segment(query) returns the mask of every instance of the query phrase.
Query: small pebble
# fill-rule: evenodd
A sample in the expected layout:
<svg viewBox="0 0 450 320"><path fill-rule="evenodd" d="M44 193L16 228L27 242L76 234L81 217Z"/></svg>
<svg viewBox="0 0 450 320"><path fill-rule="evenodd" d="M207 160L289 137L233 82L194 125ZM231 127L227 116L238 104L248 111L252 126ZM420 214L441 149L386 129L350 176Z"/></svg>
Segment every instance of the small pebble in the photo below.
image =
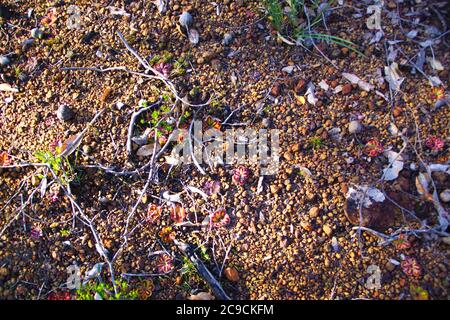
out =
<svg viewBox="0 0 450 320"><path fill-rule="evenodd" d="M360 132L362 130L362 126L361 125L358 121L354 120L349 123L348 130L350 134L354 134Z"/></svg>
<svg viewBox="0 0 450 320"><path fill-rule="evenodd" d="M440 197L443 202L445 203L450 202L450 189L447 189L445 190L440 193Z"/></svg>
<svg viewBox="0 0 450 320"><path fill-rule="evenodd" d="M43 37L43 32L38 28L33 28L30 33L32 38L42 39Z"/></svg>
<svg viewBox="0 0 450 320"><path fill-rule="evenodd" d="M352 90L352 85L350 84L345 84L342 88L342 93L345 94L349 94Z"/></svg>
<svg viewBox="0 0 450 320"><path fill-rule="evenodd" d="M88 154L90 153L92 149L91 148L90 146L86 145L85 145L82 147L83 153Z"/></svg>
<svg viewBox="0 0 450 320"><path fill-rule="evenodd" d="M317 207L312 207L309 211L309 215L311 218L315 218L317 217L319 212L319 208Z"/></svg>
<svg viewBox="0 0 450 320"><path fill-rule="evenodd" d="M325 224L322 229L323 229L324 233L328 236L331 236L332 232L332 231L331 227L327 224Z"/></svg>
<svg viewBox="0 0 450 320"><path fill-rule="evenodd" d="M180 25L185 28L189 28L192 24L193 23L193 19L191 14L187 12L183 12L180 16L179 21Z"/></svg>
<svg viewBox="0 0 450 320"><path fill-rule="evenodd" d="M226 46L230 45L232 43L233 39L233 38L232 34L228 33L225 33L223 40L223 44Z"/></svg>
<svg viewBox="0 0 450 320"><path fill-rule="evenodd" d="M73 118L74 114L73 110L68 106L64 104L61 104L57 111L57 116L59 120L63 121L67 121Z"/></svg>
<svg viewBox="0 0 450 320"><path fill-rule="evenodd" d="M269 127L270 125L270 120L267 118L263 118L261 123L263 127Z"/></svg>
<svg viewBox="0 0 450 320"><path fill-rule="evenodd" d="M4 56L0 56L0 65L5 66L10 64L10 59L8 57Z"/></svg>

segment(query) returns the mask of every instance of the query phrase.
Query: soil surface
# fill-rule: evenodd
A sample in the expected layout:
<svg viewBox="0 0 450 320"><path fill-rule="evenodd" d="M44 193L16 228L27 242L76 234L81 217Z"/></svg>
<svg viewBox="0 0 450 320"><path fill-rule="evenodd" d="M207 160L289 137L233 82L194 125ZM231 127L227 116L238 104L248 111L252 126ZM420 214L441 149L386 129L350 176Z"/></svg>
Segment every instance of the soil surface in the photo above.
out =
<svg viewBox="0 0 450 320"><path fill-rule="evenodd" d="M33 299L80 298L80 291L67 289L68 267L78 265L82 277L98 263L104 263L99 276L109 287L112 275L123 283L123 296L144 299L195 299L202 292L208 300L216 296L209 285L176 243L188 243L230 298L238 299L448 299L449 234L447 228L450 186L448 163L449 110L446 90L449 81L448 6L435 1L386 1L381 11L382 35L366 27L368 1L337 1L317 30L355 43L359 53L330 41L304 42L301 46L289 45L278 38L260 1L171 1L163 14L153 1L78 1L75 8L65 1L5 2L0 5L0 153L0 213L0 299ZM138 109L160 102L138 117L132 133L136 136L157 125L158 149L177 126L187 132L193 119L202 121L204 128L233 129L279 129L279 168L275 174L260 177L260 165L246 159L243 163L199 164L204 173L195 164L171 165L166 161L175 142L154 159L154 136L150 135L147 151L133 141L130 155L126 152L131 117ZM142 60L169 80L177 94L160 79L154 79L120 39L119 32ZM194 19L188 30L198 30L199 44L192 44L178 18L185 11ZM402 169L390 180L383 169L394 167L389 152L400 156ZM59 155L82 133L80 144L66 157ZM389 65L397 76L398 90L388 81ZM101 283L94 275L89 284ZM345 73L359 77L354 81ZM190 139L188 134L178 140Z"/></svg>

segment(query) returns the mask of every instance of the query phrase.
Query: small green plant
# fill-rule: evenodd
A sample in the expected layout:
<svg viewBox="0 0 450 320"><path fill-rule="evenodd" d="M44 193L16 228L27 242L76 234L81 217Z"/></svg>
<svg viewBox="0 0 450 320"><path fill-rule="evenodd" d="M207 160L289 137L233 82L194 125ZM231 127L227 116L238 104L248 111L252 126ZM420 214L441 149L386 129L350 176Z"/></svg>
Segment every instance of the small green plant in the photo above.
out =
<svg viewBox="0 0 450 320"><path fill-rule="evenodd" d="M149 64L152 65L153 65L157 63L161 60L161 56L157 54L156 54L150 59Z"/></svg>
<svg viewBox="0 0 450 320"><path fill-rule="evenodd" d="M268 104L268 105L264 107L263 112L267 113L271 110L272 106L273 105Z"/></svg>
<svg viewBox="0 0 450 320"><path fill-rule="evenodd" d="M310 139L310 143L313 149L316 150L323 146L323 144L322 140L318 137L314 137Z"/></svg>
<svg viewBox="0 0 450 320"><path fill-rule="evenodd" d="M183 115L182 115L180 120L180 124L182 124L186 123L191 114L189 111L185 111Z"/></svg>
<svg viewBox="0 0 450 320"><path fill-rule="evenodd" d="M192 277L196 272L196 269L192 262L187 257L183 257L183 264L181 270L181 274L184 276Z"/></svg>
<svg viewBox="0 0 450 320"><path fill-rule="evenodd" d="M276 0L265 0L263 2L266 8L268 13L269 19L274 27L277 31L281 31L283 23L283 9L280 1Z"/></svg>
<svg viewBox="0 0 450 320"><path fill-rule="evenodd" d="M355 44L342 38L325 33L315 31L319 24L324 21L324 16L326 12L336 0L330 0L324 3L314 0L260 0L267 11L267 14L272 25L282 39L291 39L284 42L292 44L301 43L304 41L313 41L318 40L335 43L363 55L360 51L358 51ZM313 11L315 15L311 14Z"/></svg>
<svg viewBox="0 0 450 320"><path fill-rule="evenodd" d="M165 63L169 63L174 59L172 54L170 52L166 51L161 54L163 55L157 54L153 55L149 62L150 65L154 65L162 62Z"/></svg>
<svg viewBox="0 0 450 320"><path fill-rule="evenodd" d="M207 250L205 246L201 245L199 246L201 259L207 262L211 261L210 260L210 256L207 254Z"/></svg>
<svg viewBox="0 0 450 320"><path fill-rule="evenodd" d="M166 94L163 94L162 97L163 101L168 102L170 102L171 98L170 95Z"/></svg>
<svg viewBox="0 0 450 320"><path fill-rule="evenodd" d="M21 68L18 66L14 66L14 72L16 77L20 77L19 76L22 72Z"/></svg>
<svg viewBox="0 0 450 320"><path fill-rule="evenodd" d="M64 237L69 235L70 234L70 230L66 229L64 229L60 230L61 237L62 236Z"/></svg>
<svg viewBox="0 0 450 320"><path fill-rule="evenodd" d="M127 282L118 280L116 282L117 294L114 293L114 289L112 285L106 284L102 282L94 283L88 283L84 285L76 291L76 299L79 300L134 300L138 298L138 294L137 290L131 290L128 286Z"/></svg>
<svg viewBox="0 0 450 320"><path fill-rule="evenodd" d="M188 63L185 57L180 57L175 61L173 65L173 69L171 73L172 76L180 75L184 75L188 66Z"/></svg>
<svg viewBox="0 0 450 320"><path fill-rule="evenodd" d="M179 286L181 290L187 293L190 293L192 289L192 288L189 284L189 283L185 281L186 282L184 282Z"/></svg>
<svg viewBox="0 0 450 320"><path fill-rule="evenodd" d="M61 157L57 156L51 152L49 151L36 151L35 156L39 162L49 165L56 175L60 174L63 168L62 167L62 161Z"/></svg>
<svg viewBox="0 0 450 320"><path fill-rule="evenodd" d="M57 146L53 152L48 150L46 151L36 151L34 155L38 162L46 164L61 181L63 184L67 184L73 181L77 182L81 182L81 177L79 173L73 166L69 159L65 157L60 157L61 147ZM78 158L78 152L75 152L75 164ZM37 175L40 179L44 178L42 174Z"/></svg>
<svg viewBox="0 0 450 320"><path fill-rule="evenodd" d="M174 127L166 121L162 120L163 116L168 114L172 111L170 107L166 105L162 105L159 109L155 110L153 110L150 116L150 123L152 127L154 127L158 126L157 131L157 135L159 131L163 131L170 132L174 130Z"/></svg>
<svg viewBox="0 0 450 320"><path fill-rule="evenodd" d="M161 61L165 63L170 63L173 59L173 54L167 51L165 51L162 57Z"/></svg>

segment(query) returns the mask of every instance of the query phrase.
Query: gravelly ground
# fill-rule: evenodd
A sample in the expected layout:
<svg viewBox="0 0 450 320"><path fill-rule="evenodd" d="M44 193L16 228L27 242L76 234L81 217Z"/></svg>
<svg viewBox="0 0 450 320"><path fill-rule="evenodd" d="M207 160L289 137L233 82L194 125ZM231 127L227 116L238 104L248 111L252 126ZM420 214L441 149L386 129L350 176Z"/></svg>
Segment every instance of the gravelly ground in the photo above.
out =
<svg viewBox="0 0 450 320"><path fill-rule="evenodd" d="M164 242L160 232L164 227L173 225L168 205L161 201L162 191L180 192L185 184L202 189L207 181L219 181L221 190L204 201L198 194L182 195L188 219L201 221L210 213L224 207L231 220L227 226L208 230L197 227L173 226L176 239L206 249L204 260L230 297L238 299L412 299L416 290L432 299L446 299L448 295L448 234L425 233L405 236L403 240L380 246L378 237L365 231L359 234L344 213L349 186L373 184L395 200L396 204L383 206L369 213L378 219L373 228L388 235L402 228L406 231L421 228L420 220L435 228L438 215L432 203L419 194L415 182L419 172L424 172L422 163L448 165L448 104L435 108L436 101L447 87L449 53L445 35L433 44L433 55L444 65L443 70L433 70L427 62L423 70L428 76L438 76L444 84L433 88L421 73L412 74L407 60L416 61L421 42L430 37L419 28L426 24L442 30L442 21L427 4L389 2L383 9L384 39L371 45L366 24L365 5L356 1L345 1L345 7L338 6L327 19L327 27L334 34L357 44L364 57L333 44L318 43L319 48L333 63L328 62L312 46L310 51L280 43L257 2L220 1L220 16L211 2L199 1L175 1L162 16L151 2L78 2L82 18L80 30L67 28L69 4L57 1L17 4L8 0L2 9L0 54L9 57L10 63L0 67L1 81L19 89L16 93L0 91L0 149L16 164L25 161L35 162L35 152L49 150L55 141L64 141L82 131L99 110L107 109L88 130L76 156L70 158L77 177L70 184L74 199L92 220L111 258L120 249L113 266L117 278L122 273L160 273L160 255L150 253L165 249L171 254L173 267L167 275L150 277L155 286L151 299L187 298L193 293L208 291L208 285L194 272L182 273L183 256L172 241ZM205 121L209 114L223 122L232 110L237 110L223 130L241 123L256 128L280 129L280 169L275 175L265 177L262 192L257 192L259 167L246 163L251 175L244 185L238 187L232 180L234 164L210 168L205 165L206 175L201 175L194 165L175 168L166 179L169 169L163 158L159 159L159 183L151 183L137 207L129 228L136 228L122 247L127 218L147 180L147 171L134 176L111 174L88 165L98 165L131 171L144 165L150 158L128 159L125 148L130 117L140 99L155 101L162 96L173 99L163 83L125 72L63 71L63 67L107 67L122 66L141 72L145 71L119 40L116 31L120 31L140 55L150 61L157 55L174 65L181 56L186 61L183 74L170 76L180 96L188 95L193 103L202 103L212 97L214 102L197 113L196 118ZM89 229L73 217L71 203L60 189L56 202L49 196L51 185L43 198L38 190L33 203L20 212L21 198L26 201L34 189L40 189L43 168L0 168L0 297L10 299L50 298L56 292L65 292L66 268L74 263L80 266L83 274L101 260L95 247L95 240ZM380 183L379 179L388 162L383 155L368 157L367 144L375 137L385 149L402 150L404 140L388 131L390 123L395 123L409 143L403 151L404 167L397 179ZM386 39L403 41L393 45L403 81L400 92L392 94L383 78L389 44ZM200 34L199 44L193 47L177 27L178 17L184 11L189 11ZM341 76L343 72L353 73L373 85L374 89L367 93ZM449 179L444 171L432 174L438 194L449 188ZM153 224L142 220L152 203L162 207L162 216ZM41 26L45 36L26 48L21 44L30 37L30 29ZM371 275L370 265L380 269L381 286L373 289L366 287ZM74 112L74 116L65 122L57 119L57 108L66 103ZM315 85L316 105L301 101L309 81ZM444 147L434 152L425 143L430 136L443 139ZM130 290L142 287L144 277L126 277ZM54 6L57 20L45 26L41 19ZM407 14L414 6L422 25L410 25ZM123 8L129 16L112 15L107 5ZM356 120L363 127L358 133L349 133L349 122ZM419 271L412 275L403 261L413 259ZM404 35L414 28L421 31L413 42ZM389 17L395 11L403 18L400 25L393 23ZM222 43L225 32L234 35L230 45ZM294 65L296 70L289 74L282 69ZM105 267L102 278L109 282L109 272ZM329 91L319 87L322 80L330 86ZM443 211L448 210L448 205L441 196ZM229 268L225 275L219 276L221 267ZM23 181L24 185L16 197L12 197ZM26 17L29 6L34 9L30 18ZM445 10L438 3L434 5L445 15ZM120 109L115 105L120 101L126 105ZM311 178L300 169L308 168Z"/></svg>

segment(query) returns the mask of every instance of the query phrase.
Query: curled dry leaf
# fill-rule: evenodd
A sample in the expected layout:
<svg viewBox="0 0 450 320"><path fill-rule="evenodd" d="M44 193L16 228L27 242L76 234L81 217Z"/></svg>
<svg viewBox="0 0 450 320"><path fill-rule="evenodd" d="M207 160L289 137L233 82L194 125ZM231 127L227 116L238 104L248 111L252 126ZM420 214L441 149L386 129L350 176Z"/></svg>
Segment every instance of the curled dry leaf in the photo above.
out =
<svg viewBox="0 0 450 320"><path fill-rule="evenodd" d="M374 86L367 82L361 79L357 76L353 74L347 73L342 73L342 76L353 84L357 84L359 87L361 89L368 92L375 88L374 87Z"/></svg>
<svg viewBox="0 0 450 320"><path fill-rule="evenodd" d="M311 81L307 86L307 90L305 94L306 97L309 104L315 105L318 101L318 100L315 95L315 87L313 83Z"/></svg>
<svg viewBox="0 0 450 320"><path fill-rule="evenodd" d="M439 164L431 164L427 167L433 172L447 172L445 173L450 174L450 167L449 165Z"/></svg>
<svg viewBox="0 0 450 320"><path fill-rule="evenodd" d="M195 29L189 29L188 33L188 37L191 44L196 45L199 43L199 34L197 30Z"/></svg>
<svg viewBox="0 0 450 320"><path fill-rule="evenodd" d="M198 294L192 295L188 297L188 300L213 300L215 299L213 295L212 295L208 292L199 292Z"/></svg>
<svg viewBox="0 0 450 320"><path fill-rule="evenodd" d="M186 188L190 191L194 193L196 193L202 196L202 198L206 201L208 199L208 195L204 192L198 188L193 186L187 186Z"/></svg>
<svg viewBox="0 0 450 320"><path fill-rule="evenodd" d="M162 195L164 199L170 202L175 202L182 203L181 196L180 198L180 193L172 194L168 191L164 191Z"/></svg>
<svg viewBox="0 0 450 320"><path fill-rule="evenodd" d="M294 70L295 67L293 66L287 66L283 68L282 67L282 71L288 74L291 74Z"/></svg>
<svg viewBox="0 0 450 320"><path fill-rule="evenodd" d="M170 156L164 156L165 160L167 164L175 166L179 164L181 163L179 162L181 162L179 158Z"/></svg>
<svg viewBox="0 0 450 320"><path fill-rule="evenodd" d="M18 92L18 89L14 88L10 85L7 83L1 83L0 86L0 91L13 92Z"/></svg>
<svg viewBox="0 0 450 320"><path fill-rule="evenodd" d="M257 194L261 193L263 190L263 184L264 176L260 176L259 180L258 178L257 189Z"/></svg>
<svg viewBox="0 0 450 320"><path fill-rule="evenodd" d="M402 156L398 153L393 151L387 151L383 154L388 158L389 162L389 163L388 167L383 169L383 180L387 181L391 181L397 179L400 171L403 169L404 164Z"/></svg>
<svg viewBox="0 0 450 320"><path fill-rule="evenodd" d="M427 57L426 60L431 67L435 70L439 71L443 71L444 69L443 65L442 64L439 60L436 59L431 57Z"/></svg>
<svg viewBox="0 0 450 320"><path fill-rule="evenodd" d="M96 277L100 276L102 269L105 263L101 262L103 263L98 263L93 266L90 270L86 272L84 282L86 282L91 279L98 278Z"/></svg>
<svg viewBox="0 0 450 320"><path fill-rule="evenodd" d="M388 128L389 132L395 137L397 136L401 136L402 134L398 128L394 123L390 123L389 127Z"/></svg>
<svg viewBox="0 0 450 320"><path fill-rule="evenodd" d="M364 186L360 186L356 185L355 188L350 187L346 195L346 199L352 199L359 206L362 201L363 207L368 208L375 202L381 202L385 201L385 197L383 193L379 189L372 187Z"/></svg>
<svg viewBox="0 0 450 320"><path fill-rule="evenodd" d="M416 178L415 182L418 193L425 197L427 199L432 200L432 197L429 191L429 185L431 181L431 179L428 173L419 173L419 174Z"/></svg>
<svg viewBox="0 0 450 320"><path fill-rule="evenodd" d="M384 69L385 74L385 78L389 85L392 90L396 91L400 90L400 87L405 78L401 77L400 74L397 63L393 62L390 66L386 66Z"/></svg>
<svg viewBox="0 0 450 320"><path fill-rule="evenodd" d="M108 9L110 10L110 14L114 16L115 15L120 16L124 16L129 17L130 15L130 14L126 12L123 8L113 7L115 6L109 6Z"/></svg>
<svg viewBox="0 0 450 320"><path fill-rule="evenodd" d="M167 0L156 0L152 2L156 5L159 12L159 13L164 14L166 12L167 8Z"/></svg>
<svg viewBox="0 0 450 320"><path fill-rule="evenodd" d="M152 144L148 144L143 146L139 148L136 154L138 156L146 157L151 156L154 152L158 152L160 149L160 148L159 144L156 144L156 147L154 143L153 142Z"/></svg>
<svg viewBox="0 0 450 320"><path fill-rule="evenodd" d="M320 84L318 84L321 89L325 91L327 91L329 88L329 86L326 81L322 79L319 83Z"/></svg>
<svg viewBox="0 0 450 320"><path fill-rule="evenodd" d="M148 143L150 134L152 133L152 129L151 128L147 128L142 134L138 136L132 137L132 141L137 144L137 145L142 146Z"/></svg>

